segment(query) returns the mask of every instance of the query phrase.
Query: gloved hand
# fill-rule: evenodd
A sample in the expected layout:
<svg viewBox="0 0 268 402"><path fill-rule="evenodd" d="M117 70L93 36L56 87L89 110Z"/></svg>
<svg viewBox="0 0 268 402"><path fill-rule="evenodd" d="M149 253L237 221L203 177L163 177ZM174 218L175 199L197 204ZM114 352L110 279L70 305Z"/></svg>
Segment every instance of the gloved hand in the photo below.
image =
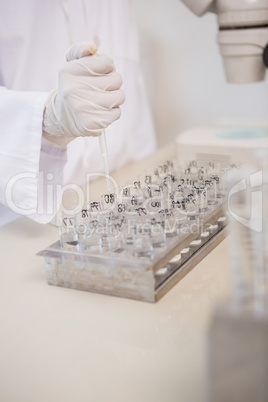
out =
<svg viewBox="0 0 268 402"><path fill-rule="evenodd" d="M75 138L81 136L96 136L101 134L102 130L120 117L121 112L119 107L124 101L124 93L120 88L122 84L122 79L120 74L116 72L113 62L108 56L95 54L97 46L89 42L82 42L71 47L65 56L66 61L59 70L58 77L58 88L50 92L45 107L43 121L43 136L50 141L58 145L66 145Z"/></svg>

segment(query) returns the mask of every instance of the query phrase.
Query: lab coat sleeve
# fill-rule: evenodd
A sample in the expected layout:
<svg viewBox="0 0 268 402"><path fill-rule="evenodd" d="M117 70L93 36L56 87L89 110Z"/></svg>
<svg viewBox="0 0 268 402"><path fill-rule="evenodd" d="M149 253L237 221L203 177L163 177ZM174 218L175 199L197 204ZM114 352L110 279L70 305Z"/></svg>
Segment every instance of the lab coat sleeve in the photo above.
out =
<svg viewBox="0 0 268 402"><path fill-rule="evenodd" d="M66 148L55 146L47 141L42 136L42 126L44 105L48 94L44 92L34 92L14 91L0 86L0 203L17 214L26 216L40 223L47 223L53 218L60 202L59 191L62 182L63 168L66 162Z"/></svg>

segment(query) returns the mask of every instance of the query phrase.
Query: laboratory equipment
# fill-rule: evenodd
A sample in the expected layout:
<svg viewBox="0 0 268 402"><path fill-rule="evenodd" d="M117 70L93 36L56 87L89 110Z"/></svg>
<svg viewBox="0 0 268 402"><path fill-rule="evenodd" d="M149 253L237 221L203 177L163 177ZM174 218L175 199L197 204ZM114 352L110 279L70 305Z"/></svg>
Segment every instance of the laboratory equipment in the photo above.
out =
<svg viewBox="0 0 268 402"><path fill-rule="evenodd" d="M218 42L223 60L226 78L228 82L241 83L261 81L265 79L266 68L268 65L268 4L266 0L200 0L181 0L187 7L197 15L201 16L207 12L213 12L217 15L217 19L219 27L218 36Z"/></svg>
<svg viewBox="0 0 268 402"><path fill-rule="evenodd" d="M89 200L83 209L76 215L63 216L59 230L60 240L38 254L45 257L47 280L49 284L151 302L155 302L180 280L209 252L227 235L228 219L226 212L226 196L216 192L221 188L218 184L211 194L207 189L215 180L216 176L220 182L221 166L213 167L214 161L201 165L196 161L190 161L185 168L177 167L173 161L167 161L143 175L139 175L135 181L102 195L99 200ZM230 171L235 168L229 166Z"/></svg>
<svg viewBox="0 0 268 402"><path fill-rule="evenodd" d="M194 160L198 161L199 165L210 161L214 161L214 169L217 169L220 163L221 169L220 174L221 180L214 183L217 187L226 185L225 174L225 168L231 164L241 165L246 164L255 164L255 154L258 149L263 149L268 148L268 121L259 122L251 121L218 121L205 126L195 127L182 132L176 137L178 163L182 166L186 166L189 160ZM223 188L221 189L217 188L217 194L227 191ZM214 188L208 188L208 191L212 194ZM211 166L211 172L213 172L213 166Z"/></svg>

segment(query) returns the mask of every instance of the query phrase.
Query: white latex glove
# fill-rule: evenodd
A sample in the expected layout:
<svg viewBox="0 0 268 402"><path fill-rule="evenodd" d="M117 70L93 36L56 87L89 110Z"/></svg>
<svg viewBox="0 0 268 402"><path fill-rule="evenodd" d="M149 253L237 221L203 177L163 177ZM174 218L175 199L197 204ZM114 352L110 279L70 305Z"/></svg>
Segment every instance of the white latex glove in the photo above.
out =
<svg viewBox="0 0 268 402"><path fill-rule="evenodd" d="M97 48L95 44L90 42L81 42L71 47L65 55L66 61L59 70L58 77L58 88L50 92L45 106L43 122L43 136L50 141L58 145L66 145L75 138L81 136L95 136L100 135L107 126L120 117L121 112L119 107L124 101L124 93L120 88L122 84L122 79L120 74L116 72L113 62L108 56L95 54Z"/></svg>

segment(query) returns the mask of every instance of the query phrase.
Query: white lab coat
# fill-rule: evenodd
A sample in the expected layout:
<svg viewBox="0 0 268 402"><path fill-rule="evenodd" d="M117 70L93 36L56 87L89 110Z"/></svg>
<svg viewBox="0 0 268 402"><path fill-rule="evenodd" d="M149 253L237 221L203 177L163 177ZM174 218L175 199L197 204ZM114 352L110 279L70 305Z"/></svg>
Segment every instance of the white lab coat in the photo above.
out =
<svg viewBox="0 0 268 402"><path fill-rule="evenodd" d="M84 184L87 172L104 172L97 138L79 138L68 145L68 162L66 163L66 148L53 146L41 138L43 107L49 91L57 86L57 70L63 60L65 51L72 43L84 40L91 40L97 35L101 42L99 52L104 52L113 58L117 69L123 75L123 87L126 96L120 119L106 129L110 170L117 169L127 162L146 156L155 149L155 139L153 126L147 103L140 70L138 42L130 6L128 0L0 0L0 203L4 205L9 204L13 210L40 222L47 222L53 217L57 203L58 185L62 180L62 172L64 167L64 183ZM48 201L52 194L52 205ZM1 206L0 215L3 211Z"/></svg>

